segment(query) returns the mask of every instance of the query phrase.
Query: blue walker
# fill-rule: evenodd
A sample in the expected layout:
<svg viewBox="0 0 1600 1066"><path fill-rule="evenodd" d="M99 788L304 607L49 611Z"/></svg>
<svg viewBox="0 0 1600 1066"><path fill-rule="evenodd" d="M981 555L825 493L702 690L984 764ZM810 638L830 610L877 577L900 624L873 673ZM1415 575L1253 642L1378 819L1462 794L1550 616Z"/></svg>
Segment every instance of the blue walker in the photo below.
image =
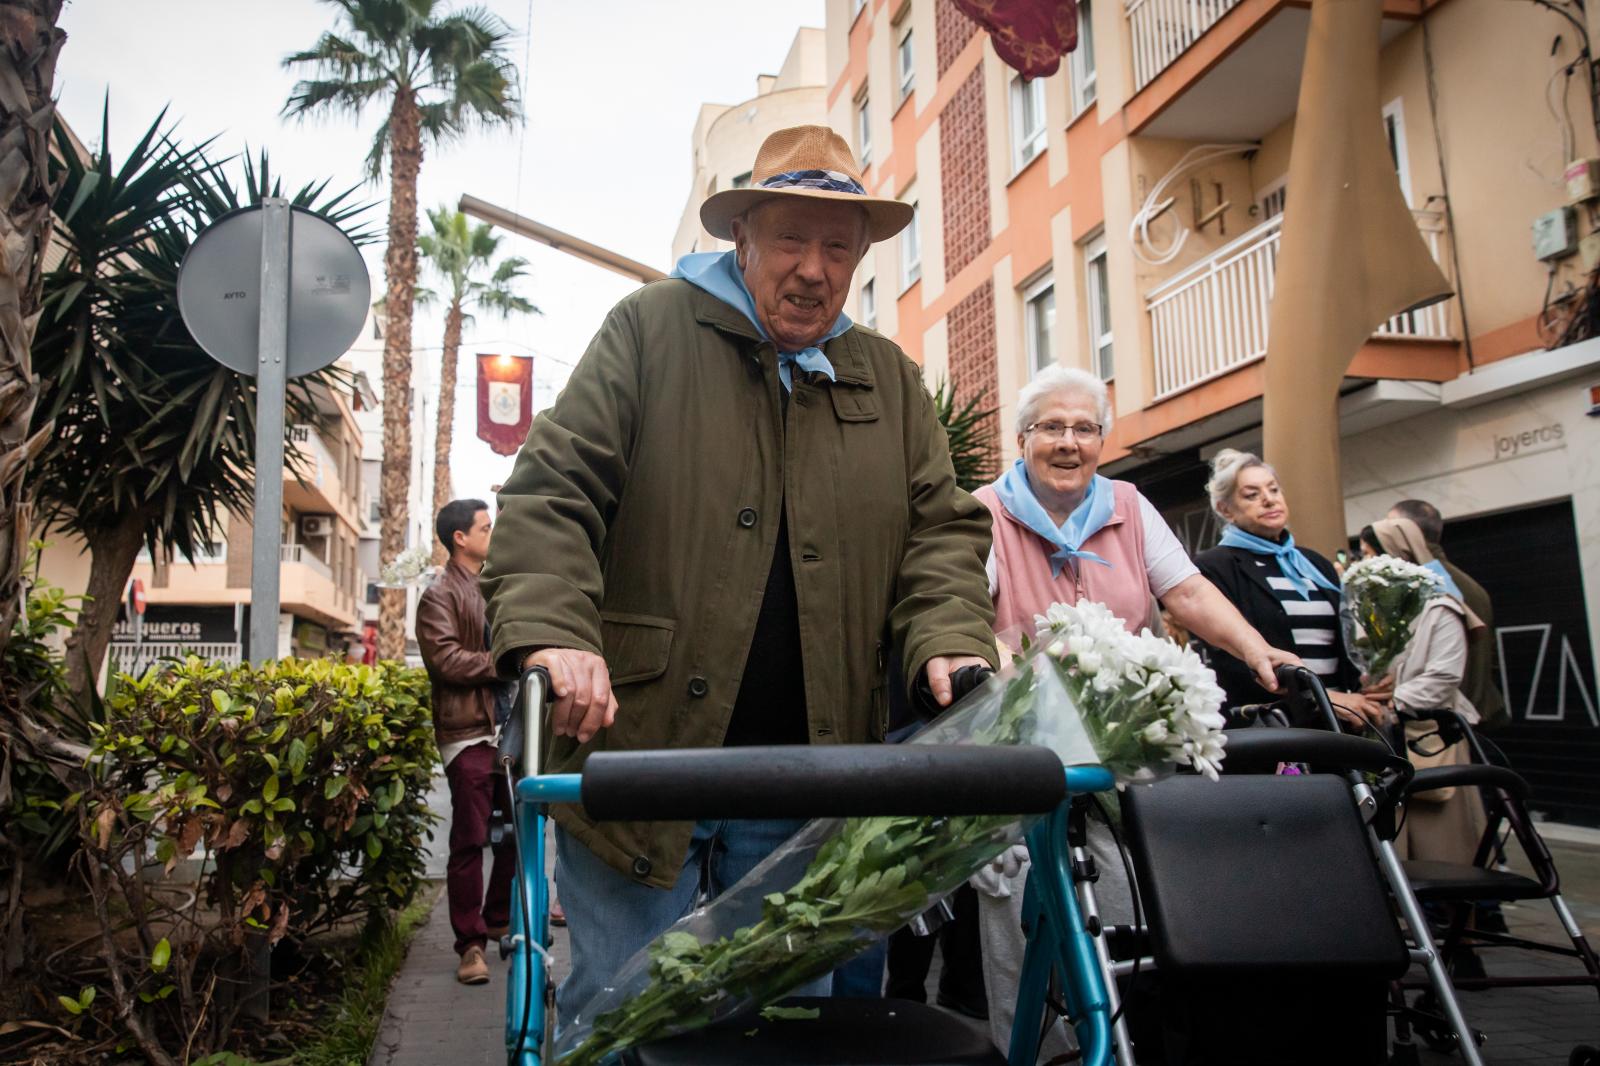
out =
<svg viewBox="0 0 1600 1066"><path fill-rule="evenodd" d="M1071 796L1112 789L1113 777L1103 766L1071 767L1048 783L1052 795L1026 788L1028 806L1008 806L1019 793L1017 776L994 773L999 759L1039 767L1042 749L918 746L914 762L896 745L598 754L589 759L587 775L538 773L548 675L537 667L522 676L517 707L501 744L501 763L511 788L518 871L513 892L511 928L500 949L508 957L506 1039L508 1066L553 1066L553 984L548 973L550 887L546 879L545 825L549 804L605 801L614 808L618 797L596 796L597 778L635 780L634 793L678 794L672 817L802 817L830 815L1013 813L1043 815L1025 837L1033 863L1024 898L1024 921L1028 934L1009 1055L1003 1058L972 1027L928 1006L895 1000L811 1000L824 1012L819 1020L790 1023L778 1048L747 1040L733 1059L717 1051L718 1042L733 1047L720 1025L622 1053L622 1063L659 1064L779 1061L771 1056L797 1054L795 1043L824 1044L838 1051L791 1061L846 1066L929 1064L1029 1066L1036 1059L1046 1000L1054 977L1077 1036L1084 1066L1108 1066L1112 1061L1112 1004L1096 939L1087 932L1078 904L1066 845ZM650 780L640 785L637 774L593 773L604 761L633 760L649 758ZM637 808L641 817L662 817L657 804ZM815 810L818 795L832 798L826 811ZM874 1041L887 1051L884 1058L870 1057ZM928 1057L916 1057L918 1047L934 1048Z"/></svg>

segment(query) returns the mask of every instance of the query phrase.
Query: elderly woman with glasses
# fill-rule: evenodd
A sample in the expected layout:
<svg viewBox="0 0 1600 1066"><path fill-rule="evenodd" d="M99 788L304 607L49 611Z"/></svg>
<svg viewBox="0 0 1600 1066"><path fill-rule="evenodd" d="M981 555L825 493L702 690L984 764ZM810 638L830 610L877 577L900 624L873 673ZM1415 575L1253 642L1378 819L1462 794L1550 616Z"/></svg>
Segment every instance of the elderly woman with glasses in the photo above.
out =
<svg viewBox="0 0 1600 1066"><path fill-rule="evenodd" d="M1131 483L1108 479L1097 473L1111 416L1106 386L1096 377L1078 369L1052 367L1041 371L1019 396L1017 422L1020 459L997 480L974 494L993 514L992 549L987 562L990 592L995 604L995 630L1002 643L1016 645L1016 635L1033 633L1035 617L1054 603L1087 600L1104 604L1134 633L1149 624L1157 600L1183 628L1245 663L1264 688L1276 691L1275 666L1299 661L1293 654L1272 648L1196 567L1159 514ZM980 915L992 1036L1000 1047L1007 1047L1022 950L1020 919L1021 890L1027 870L1026 848L1019 844L974 879L980 891ZM1129 888L1120 854L1108 829L1091 822L1087 839L1100 873L1098 888L1101 915L1109 923L1126 924L1133 920ZM1046 1056L1066 1050L1064 1029L1058 1024L1046 1043Z"/></svg>
<svg viewBox="0 0 1600 1066"><path fill-rule="evenodd" d="M1128 482L1107 479L1097 472L1111 416L1105 383L1081 370L1053 366L1039 373L1019 396L1017 441L1022 456L998 480L974 493L993 514L993 546L987 563L997 633L1032 632L1034 616L1055 602L1094 601L1108 606L1132 632L1146 626L1153 597L1189 632L1243 661L1265 689L1277 690L1273 672L1277 664L1299 662L1293 654L1272 648L1227 599L1201 574L1155 508Z"/></svg>

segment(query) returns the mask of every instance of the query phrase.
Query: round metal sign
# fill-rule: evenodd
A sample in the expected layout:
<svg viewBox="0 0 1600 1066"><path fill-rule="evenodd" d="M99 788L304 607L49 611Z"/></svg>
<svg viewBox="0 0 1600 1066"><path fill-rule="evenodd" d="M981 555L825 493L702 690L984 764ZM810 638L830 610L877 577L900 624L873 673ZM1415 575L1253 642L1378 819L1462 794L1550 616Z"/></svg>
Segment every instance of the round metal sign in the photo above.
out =
<svg viewBox="0 0 1600 1066"><path fill-rule="evenodd" d="M180 267L177 289L180 312L193 338L214 359L235 371L256 375L262 275L263 212L258 204L227 214L200 232ZM341 356L360 333L371 303L370 279L361 252L339 227L302 208L290 211L291 229L287 376L296 377L322 369Z"/></svg>

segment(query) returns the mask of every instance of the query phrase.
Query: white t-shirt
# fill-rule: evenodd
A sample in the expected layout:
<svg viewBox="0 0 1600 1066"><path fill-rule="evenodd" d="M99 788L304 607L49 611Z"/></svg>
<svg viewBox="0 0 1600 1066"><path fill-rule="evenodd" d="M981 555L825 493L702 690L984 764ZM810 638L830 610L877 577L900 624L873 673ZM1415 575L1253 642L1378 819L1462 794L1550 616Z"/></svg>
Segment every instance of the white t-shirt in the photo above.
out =
<svg viewBox="0 0 1600 1066"><path fill-rule="evenodd" d="M1199 571L1165 521L1154 507L1141 493L1138 497L1144 544L1144 560L1149 590L1158 599ZM998 575L996 555L992 546L986 561L989 592L992 598L998 590Z"/></svg>

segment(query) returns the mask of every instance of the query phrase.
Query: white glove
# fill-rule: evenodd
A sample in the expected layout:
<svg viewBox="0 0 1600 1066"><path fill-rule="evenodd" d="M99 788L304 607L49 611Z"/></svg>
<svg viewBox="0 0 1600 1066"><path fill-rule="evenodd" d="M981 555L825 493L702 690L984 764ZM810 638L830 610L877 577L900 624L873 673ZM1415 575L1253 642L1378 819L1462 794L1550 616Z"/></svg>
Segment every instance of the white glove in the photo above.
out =
<svg viewBox="0 0 1600 1066"><path fill-rule="evenodd" d="M1019 890L1031 863L1027 845L1023 843L1016 843L1002 852L969 879L969 883L978 891L992 898L1003 899L1012 897L1014 887Z"/></svg>

